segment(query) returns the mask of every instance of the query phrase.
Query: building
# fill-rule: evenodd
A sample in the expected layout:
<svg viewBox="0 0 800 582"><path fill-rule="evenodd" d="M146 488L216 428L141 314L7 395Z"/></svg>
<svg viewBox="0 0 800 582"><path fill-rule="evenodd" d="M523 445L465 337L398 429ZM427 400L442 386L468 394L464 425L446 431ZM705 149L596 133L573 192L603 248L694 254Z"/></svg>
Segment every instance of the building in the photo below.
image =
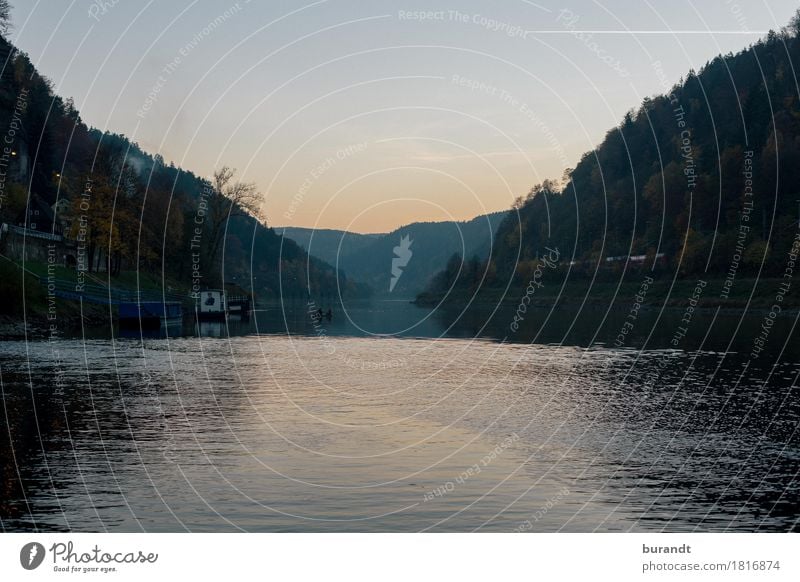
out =
<svg viewBox="0 0 800 582"><path fill-rule="evenodd" d="M16 225L27 230L54 235L63 235L63 230L61 224L56 220L51 206L47 204L38 196L32 195L25 210L17 218Z"/></svg>

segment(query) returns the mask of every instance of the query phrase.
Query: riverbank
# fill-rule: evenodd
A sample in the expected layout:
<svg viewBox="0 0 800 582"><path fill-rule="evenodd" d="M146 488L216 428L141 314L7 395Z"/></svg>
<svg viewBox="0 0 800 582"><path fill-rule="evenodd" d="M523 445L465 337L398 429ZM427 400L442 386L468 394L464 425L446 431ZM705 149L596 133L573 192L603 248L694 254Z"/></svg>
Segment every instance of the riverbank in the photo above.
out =
<svg viewBox="0 0 800 582"><path fill-rule="evenodd" d="M40 339L89 327L112 325L114 308L107 305L65 299L49 294L47 288L41 281L46 279L48 272L46 263L29 262L24 270L15 262L5 259L0 262L0 339ZM154 278L143 274L137 275L133 273L123 273L112 281L115 287L133 292L138 288L142 290L157 289L158 281ZM55 267L52 275L59 280L78 284L77 271L63 267ZM92 278L91 284L100 284L100 280Z"/></svg>
<svg viewBox="0 0 800 582"><path fill-rule="evenodd" d="M783 278L738 279L726 294L725 279L677 279L657 278L644 273L635 273L621 281L609 281L571 280L567 282L543 280L541 286L524 288L514 287L505 292L501 289L482 289L475 294L458 290L448 294L434 293L422 293L412 302L418 306L431 307L441 304L450 307L471 305L515 305L523 301L533 307L565 307L585 305L606 305L610 303L623 307L635 301L646 307L684 308L691 305L699 309L718 308L735 311L768 310L777 304L783 314L795 312L800 308L800 284L792 285L785 291Z"/></svg>
<svg viewBox="0 0 800 582"><path fill-rule="evenodd" d="M30 305L20 313L11 315L7 314L0 315L0 340L42 339L71 330L78 330L84 327L97 327L111 322L107 306L84 304L82 311L78 302L55 300L55 317L49 317L47 309L34 308Z"/></svg>
<svg viewBox="0 0 800 582"><path fill-rule="evenodd" d="M47 291L34 274L22 270L15 264L8 261L0 261L0 335L0 339L40 339L68 329L79 329L83 326L95 326L103 324L109 320L108 306L84 304L82 308L79 302L65 300L55 297L48 297Z"/></svg>

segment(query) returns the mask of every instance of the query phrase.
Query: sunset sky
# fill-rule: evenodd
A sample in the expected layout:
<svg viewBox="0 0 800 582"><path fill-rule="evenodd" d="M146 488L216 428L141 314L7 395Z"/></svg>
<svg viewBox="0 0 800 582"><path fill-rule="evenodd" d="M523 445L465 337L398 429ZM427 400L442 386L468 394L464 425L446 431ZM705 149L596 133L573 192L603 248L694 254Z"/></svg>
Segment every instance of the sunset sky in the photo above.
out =
<svg viewBox="0 0 800 582"><path fill-rule="evenodd" d="M58 95L73 98L86 124L129 136L146 150L204 176L223 164L239 168L239 178L259 184L269 224L346 229L359 232L384 232L413 221L463 219L509 207L514 199L545 178L558 178L645 97L664 92L691 68L698 68L719 53L737 52L771 30L785 26L798 3L780 0L686 2L634 0L613 3L509 0L496 5L478 1L404 3L395 1L223 2L179 0L70 2L14 0L12 40L52 82Z"/></svg>

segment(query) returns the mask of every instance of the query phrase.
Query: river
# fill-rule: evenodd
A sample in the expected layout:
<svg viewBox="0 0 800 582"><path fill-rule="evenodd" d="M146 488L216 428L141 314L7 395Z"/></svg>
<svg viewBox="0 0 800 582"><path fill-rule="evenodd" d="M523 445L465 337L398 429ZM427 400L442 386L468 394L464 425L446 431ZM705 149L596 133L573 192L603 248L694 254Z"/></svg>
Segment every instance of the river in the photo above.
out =
<svg viewBox="0 0 800 582"><path fill-rule="evenodd" d="M708 531L795 531L799 529L800 409L798 342L792 341L796 316L779 317L757 358L750 355L764 316L697 312L687 326L682 312L641 311L632 321L629 311L528 310L518 332L510 330L510 312L428 310L400 301L377 301L335 310L332 321L311 322L303 305L257 311L249 321L192 325L161 336L94 330L49 340L0 342L3 415L0 419L0 521L3 531Z"/></svg>

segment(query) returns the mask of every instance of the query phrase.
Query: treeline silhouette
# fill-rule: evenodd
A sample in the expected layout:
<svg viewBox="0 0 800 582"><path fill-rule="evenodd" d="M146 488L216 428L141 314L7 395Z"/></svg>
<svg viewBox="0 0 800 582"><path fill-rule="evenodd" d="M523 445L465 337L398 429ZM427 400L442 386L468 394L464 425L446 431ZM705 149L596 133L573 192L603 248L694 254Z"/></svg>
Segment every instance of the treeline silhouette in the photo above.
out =
<svg viewBox="0 0 800 582"><path fill-rule="evenodd" d="M207 180L167 162L159 155L150 155L125 136L90 128L84 123L72 100L55 95L50 81L38 73L26 54L17 50L2 34L8 30L8 11L0 14L0 118L2 174L0 185L0 223L44 231L81 241L82 261L87 271L101 271L112 279L125 269L161 274L165 279L191 288L192 281L208 288L232 281L262 297L336 296L340 293L366 294L366 287L349 281L331 266L306 254L295 242L283 238L266 225L266 218L259 213L259 197L254 185L236 181L231 168L208 169L214 177Z"/></svg>
<svg viewBox="0 0 800 582"><path fill-rule="evenodd" d="M430 299L452 290L473 291L479 287L500 288L526 285L548 247L560 251L559 271L572 277L610 279L638 269L685 277L781 277L785 273L798 232L800 201L800 94L796 68L800 58L797 15L786 29L772 33L739 53L716 57L698 72L692 71L665 95L647 99L607 133L599 147L584 154L574 169L567 170L561 180L546 180L517 201L498 231L490 258L478 265L455 255L425 293Z"/></svg>

